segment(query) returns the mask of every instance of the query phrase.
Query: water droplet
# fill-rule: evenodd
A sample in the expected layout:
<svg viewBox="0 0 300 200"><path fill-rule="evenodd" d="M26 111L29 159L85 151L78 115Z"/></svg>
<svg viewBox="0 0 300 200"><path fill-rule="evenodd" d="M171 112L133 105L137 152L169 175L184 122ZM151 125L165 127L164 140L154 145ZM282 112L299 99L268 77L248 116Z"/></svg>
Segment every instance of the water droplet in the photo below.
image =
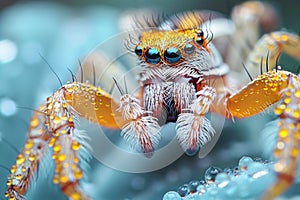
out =
<svg viewBox="0 0 300 200"><path fill-rule="evenodd" d="M243 170L247 169L248 165L253 162L253 159L249 157L245 156L243 157L239 160L239 164L238 164L240 169Z"/></svg>
<svg viewBox="0 0 300 200"><path fill-rule="evenodd" d="M233 170L229 168L226 168L222 171L224 172L228 174L228 175L232 174Z"/></svg>
<svg viewBox="0 0 300 200"><path fill-rule="evenodd" d="M16 164L19 165L23 163L24 163L25 159L24 155L22 154L18 154L16 158Z"/></svg>
<svg viewBox="0 0 300 200"><path fill-rule="evenodd" d="M189 188L187 184L183 184L185 185L180 186L177 191L179 195L183 197L187 195L189 191Z"/></svg>
<svg viewBox="0 0 300 200"><path fill-rule="evenodd" d="M294 110L293 113L293 117L298 118L299 118L300 114L300 111L298 110Z"/></svg>
<svg viewBox="0 0 300 200"><path fill-rule="evenodd" d="M73 140L71 146L72 150L76 151L80 149L80 145L81 146L79 142L75 140Z"/></svg>
<svg viewBox="0 0 300 200"><path fill-rule="evenodd" d="M300 89L297 89L294 95L298 98L300 98Z"/></svg>
<svg viewBox="0 0 300 200"><path fill-rule="evenodd" d="M211 167L207 169L204 176L205 176L205 179L208 184L209 182L209 184L214 182L215 181L215 177L216 177L218 173L222 172L222 169L221 169L217 167Z"/></svg>
<svg viewBox="0 0 300 200"><path fill-rule="evenodd" d="M200 185L200 181L192 180L194 181L190 181L189 184L189 191L192 192L192 193L197 191L197 187Z"/></svg>
<svg viewBox="0 0 300 200"><path fill-rule="evenodd" d="M274 109L274 113L277 115L278 115L282 114L283 110L279 107L277 107Z"/></svg>
<svg viewBox="0 0 300 200"><path fill-rule="evenodd" d="M181 198L179 194L177 192L173 191L171 191L167 192L163 197L163 200L181 200Z"/></svg>
<svg viewBox="0 0 300 200"><path fill-rule="evenodd" d="M232 171L233 176L236 176L240 174L240 172L239 167L235 167Z"/></svg>
<svg viewBox="0 0 300 200"><path fill-rule="evenodd" d="M280 129L278 135L280 136L278 137L285 138L288 136L289 132L287 129Z"/></svg>

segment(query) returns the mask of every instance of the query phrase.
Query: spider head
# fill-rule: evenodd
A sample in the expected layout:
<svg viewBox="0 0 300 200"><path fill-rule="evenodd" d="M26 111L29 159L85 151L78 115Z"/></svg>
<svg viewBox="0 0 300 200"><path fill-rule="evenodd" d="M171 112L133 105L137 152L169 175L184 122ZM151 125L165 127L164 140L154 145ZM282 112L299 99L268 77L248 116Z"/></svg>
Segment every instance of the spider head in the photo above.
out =
<svg viewBox="0 0 300 200"><path fill-rule="evenodd" d="M189 60L189 58L195 56L198 50L205 50L209 52L207 46L208 42L204 35L203 31L200 29L191 29L181 30L157 30L153 31L143 32L140 37L140 42L136 45L135 49L135 53L139 58L140 60L144 62L147 66L152 67L158 66L162 64L169 66L176 67L178 64Z"/></svg>

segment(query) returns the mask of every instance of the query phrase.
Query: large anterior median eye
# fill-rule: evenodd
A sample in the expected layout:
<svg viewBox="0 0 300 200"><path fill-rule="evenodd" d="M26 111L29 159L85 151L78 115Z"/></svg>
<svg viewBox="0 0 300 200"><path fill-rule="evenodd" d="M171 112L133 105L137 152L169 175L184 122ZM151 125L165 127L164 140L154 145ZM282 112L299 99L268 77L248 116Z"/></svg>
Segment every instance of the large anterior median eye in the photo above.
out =
<svg viewBox="0 0 300 200"><path fill-rule="evenodd" d="M173 47L166 49L164 53L164 57L165 61L171 64L177 63L180 59L181 57L181 53L177 48Z"/></svg>
<svg viewBox="0 0 300 200"><path fill-rule="evenodd" d="M150 63L151 64L155 64L159 63L161 58L160 55L159 51L155 48L151 48L147 49L144 55L144 56L146 60L146 62Z"/></svg>

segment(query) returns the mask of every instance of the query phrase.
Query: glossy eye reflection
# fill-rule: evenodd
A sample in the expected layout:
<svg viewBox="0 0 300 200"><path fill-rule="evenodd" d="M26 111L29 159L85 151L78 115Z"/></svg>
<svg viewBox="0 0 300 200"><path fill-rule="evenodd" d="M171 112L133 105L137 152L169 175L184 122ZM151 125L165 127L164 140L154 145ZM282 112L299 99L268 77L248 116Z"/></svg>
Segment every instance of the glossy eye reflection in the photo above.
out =
<svg viewBox="0 0 300 200"><path fill-rule="evenodd" d="M177 48L171 47L167 49L166 49L164 53L164 58L168 63L172 64L176 63L180 60L181 56L181 53Z"/></svg>
<svg viewBox="0 0 300 200"><path fill-rule="evenodd" d="M196 42L201 46L203 45L204 41L203 36L204 38L204 34L203 30L199 29L201 30L198 30Z"/></svg>
<svg viewBox="0 0 300 200"><path fill-rule="evenodd" d="M135 51L135 53L137 56L141 56L143 51L142 47L140 46L136 46Z"/></svg>
<svg viewBox="0 0 300 200"><path fill-rule="evenodd" d="M160 55L159 51L155 48L151 48L147 49L144 55L145 58L147 62L151 64L155 64L159 63L161 58Z"/></svg>
<svg viewBox="0 0 300 200"><path fill-rule="evenodd" d="M186 46L185 44L184 51L186 54L193 54L195 50L195 46L191 44L187 44Z"/></svg>
<svg viewBox="0 0 300 200"><path fill-rule="evenodd" d="M200 29L197 34L199 37L204 37L204 33L203 30Z"/></svg>
<svg viewBox="0 0 300 200"><path fill-rule="evenodd" d="M204 41L202 37L198 37L196 40L196 41L201 47L203 45Z"/></svg>

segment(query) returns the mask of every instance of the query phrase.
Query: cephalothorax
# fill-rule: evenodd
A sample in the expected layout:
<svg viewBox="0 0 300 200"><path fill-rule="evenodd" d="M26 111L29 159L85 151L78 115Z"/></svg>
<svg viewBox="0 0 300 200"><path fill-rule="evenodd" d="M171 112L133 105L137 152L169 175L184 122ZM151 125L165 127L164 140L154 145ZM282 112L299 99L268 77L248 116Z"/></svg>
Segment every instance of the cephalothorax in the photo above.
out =
<svg viewBox="0 0 300 200"><path fill-rule="evenodd" d="M141 69L138 74L138 81L140 85L140 91L136 94L122 93L120 100L116 102L111 95L100 88L88 83L75 82L64 85L52 95L34 112L28 132L28 137L24 149L17 157L16 164L12 166L11 173L8 178L6 197L10 199L22 199L27 189L31 177L43 156L47 145L53 149L52 157L55 163L55 174L53 178L53 182L60 185L62 192L71 199L90 199L79 187L78 183L82 176L81 170L78 163L81 159L77 151L86 145L83 141L83 135L76 130L76 124L74 120L78 116L86 118L106 128L122 128L121 136L136 150L143 153L147 156L151 156L160 140L160 127L169 122L175 122L178 141L187 155L194 155L204 144L208 142L215 132L205 114L209 112L214 112L229 118L236 117L249 117L262 111L270 105L284 98L284 102L275 109L275 113L279 115L280 120L277 145L275 151L276 160L275 169L278 179L276 183L266 192L263 198L268 199L279 195L291 184L295 175L299 146L300 84L299 77L291 73L278 68L276 61L282 51L298 59L300 58L300 40L298 36L285 32L274 32L263 37L257 44L249 55L245 63L249 73L255 76L260 74L246 86L237 83L245 82L244 76L236 77L232 76L230 69L236 67L225 64L218 50L213 44L213 38L211 33L198 12L188 13L169 19L157 27L147 31L143 31L133 49L138 58ZM249 9L262 5L255 2ZM267 67L264 73L259 67L263 65ZM258 18L255 8L251 14ZM235 83L231 79L238 79ZM245 23L249 26L254 24Z"/></svg>

